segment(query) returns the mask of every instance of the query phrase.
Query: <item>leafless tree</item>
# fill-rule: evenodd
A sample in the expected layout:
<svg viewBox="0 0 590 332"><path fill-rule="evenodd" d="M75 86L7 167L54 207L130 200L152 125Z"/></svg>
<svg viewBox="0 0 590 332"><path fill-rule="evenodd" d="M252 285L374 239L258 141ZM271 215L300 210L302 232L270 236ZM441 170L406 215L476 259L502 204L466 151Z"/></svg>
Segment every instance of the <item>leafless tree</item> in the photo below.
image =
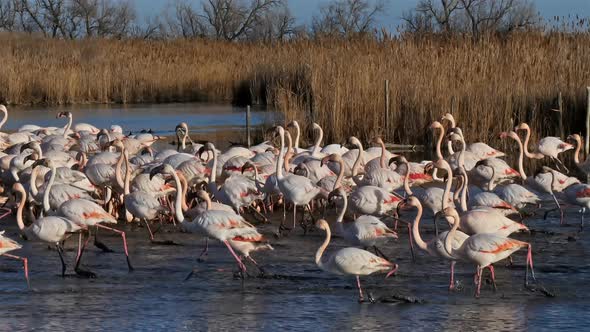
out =
<svg viewBox="0 0 590 332"><path fill-rule="evenodd" d="M312 23L312 32L316 35L336 35L345 37L357 34L365 34L374 30L375 21L378 15L385 11L385 2L381 1L355 0L335 0L320 9L319 15L314 17Z"/></svg>
<svg viewBox="0 0 590 332"><path fill-rule="evenodd" d="M17 22L17 13L16 13L14 0L8 0L6 1L0 1L0 30L11 31L15 30Z"/></svg>
<svg viewBox="0 0 590 332"><path fill-rule="evenodd" d="M257 23L261 21L263 16L275 7L281 5L284 0L252 0L248 1L242 0L205 0L202 5L203 16L206 20L211 28L213 38L231 41L246 37L255 27Z"/></svg>
<svg viewBox="0 0 590 332"><path fill-rule="evenodd" d="M287 39L295 34L297 28L295 24L295 20L285 2L283 4L265 12L259 19L257 23L253 26L252 30L248 35L249 39L269 41L281 41Z"/></svg>
<svg viewBox="0 0 590 332"><path fill-rule="evenodd" d="M538 15L535 11L534 6L531 2L520 0L496 0L492 1L476 0L461 0L462 6L469 23L469 31L476 40L484 33L495 32L508 32L519 29L531 27L535 25L539 22Z"/></svg>
<svg viewBox="0 0 590 332"><path fill-rule="evenodd" d="M533 3L528 0L421 0L413 12L407 13L403 16L406 29L413 32L434 31L446 33L464 33L471 34L474 39L479 39L482 34L498 32L509 32L536 26L540 21Z"/></svg>
<svg viewBox="0 0 590 332"><path fill-rule="evenodd" d="M194 8L191 3L186 0L177 0L173 5L172 9L167 11L165 15L167 25L169 32L172 36L187 38L203 37L208 34L207 25L205 20L196 8Z"/></svg>

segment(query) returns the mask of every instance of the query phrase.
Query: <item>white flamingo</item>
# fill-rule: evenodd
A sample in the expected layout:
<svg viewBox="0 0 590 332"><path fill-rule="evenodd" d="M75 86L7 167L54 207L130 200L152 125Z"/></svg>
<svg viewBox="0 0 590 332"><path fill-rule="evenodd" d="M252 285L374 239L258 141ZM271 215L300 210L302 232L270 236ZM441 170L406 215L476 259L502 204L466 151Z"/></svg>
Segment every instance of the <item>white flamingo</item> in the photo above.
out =
<svg viewBox="0 0 590 332"><path fill-rule="evenodd" d="M331 232L328 224L325 220L321 219L317 221L316 226L326 232L326 237L323 243L318 249L315 256L315 261L318 267L325 271L339 275L348 275L356 277L359 294L359 301L363 303L364 297L359 276L364 276L379 272L387 272L386 279L397 271L398 265L390 262L365 250L349 247L341 249L325 257L324 252L331 240ZM373 302L373 300L370 296L370 301Z"/></svg>

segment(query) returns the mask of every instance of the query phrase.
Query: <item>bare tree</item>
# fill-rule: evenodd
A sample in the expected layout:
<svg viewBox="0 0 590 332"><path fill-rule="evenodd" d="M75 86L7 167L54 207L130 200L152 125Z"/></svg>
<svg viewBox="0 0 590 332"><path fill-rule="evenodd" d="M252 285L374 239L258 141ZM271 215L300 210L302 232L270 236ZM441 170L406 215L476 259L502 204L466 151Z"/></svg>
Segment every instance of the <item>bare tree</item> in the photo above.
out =
<svg viewBox="0 0 590 332"><path fill-rule="evenodd" d="M483 33L512 31L518 29L531 27L537 24L538 20L538 16L535 12L533 4L527 1L515 0L491 0L487 1L481 0L461 0L464 11L469 23L469 31L472 35L474 39L479 39Z"/></svg>
<svg viewBox="0 0 590 332"><path fill-rule="evenodd" d="M103 37L111 37L120 38L130 33L133 27L133 23L135 19L135 12L134 8L130 2L125 0L118 1L110 0L71 0L70 11L70 20L73 26L79 27L83 36L88 37L98 36Z"/></svg>
<svg viewBox="0 0 590 332"><path fill-rule="evenodd" d="M335 0L320 9L320 14L314 17L312 23L312 32L316 35L337 35L345 37L351 36L357 34L366 34L374 30L375 21L377 16L385 11L385 3L380 0L372 2L367 0Z"/></svg>
<svg viewBox="0 0 590 332"><path fill-rule="evenodd" d="M14 0L8 0L6 1L0 1L0 30L9 31L14 31L16 27L17 21L17 13L15 8L15 4Z"/></svg>
<svg viewBox="0 0 590 332"><path fill-rule="evenodd" d="M483 33L506 32L537 26L540 17L535 10L534 4L528 0L421 0L413 12L407 13L403 16L406 30L413 32L434 31L445 33L466 33L472 35L474 39L479 39Z"/></svg>
<svg viewBox="0 0 590 332"><path fill-rule="evenodd" d="M249 2L237 0L208 0L203 2L202 9L203 13L202 15L206 20L211 28L213 38L231 41L247 36L255 27L257 23L261 21L261 17L273 8L282 4L284 0L250 0Z"/></svg>
<svg viewBox="0 0 590 332"><path fill-rule="evenodd" d="M296 29L295 20L285 2L279 6L267 11L262 15L260 17L257 23L253 26L252 30L248 35L248 39L269 41L284 40L295 34Z"/></svg>
<svg viewBox="0 0 590 332"><path fill-rule="evenodd" d="M200 13L186 0L177 0L173 5L172 13L169 11L166 12L166 21L169 31L172 36L187 38L203 37L208 34L207 23Z"/></svg>

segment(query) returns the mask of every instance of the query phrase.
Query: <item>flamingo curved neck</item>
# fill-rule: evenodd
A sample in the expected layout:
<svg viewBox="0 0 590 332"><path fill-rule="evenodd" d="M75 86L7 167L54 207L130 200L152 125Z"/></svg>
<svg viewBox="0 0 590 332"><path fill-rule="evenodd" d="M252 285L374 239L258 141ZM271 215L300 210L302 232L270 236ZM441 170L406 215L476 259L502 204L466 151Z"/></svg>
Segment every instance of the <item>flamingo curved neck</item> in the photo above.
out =
<svg viewBox="0 0 590 332"><path fill-rule="evenodd" d="M422 238L420 233L419 226L421 219L423 211L423 207L419 204L417 207L417 212L416 216L412 225L412 234L415 242L420 249L430 253L430 251L427 244Z"/></svg>
<svg viewBox="0 0 590 332"><path fill-rule="evenodd" d="M334 190L341 186L341 183L344 177L344 163L342 159L340 159L336 162L339 164L339 168L338 175L334 184L334 187L331 189Z"/></svg>
<svg viewBox="0 0 590 332"><path fill-rule="evenodd" d="M525 154L527 158L534 159L540 159L544 158L544 155L536 152L532 154L529 150L529 147L528 147L531 134L531 130L527 127L528 128L524 128L525 132L525 140L523 144L524 144L524 154Z"/></svg>
<svg viewBox="0 0 590 332"><path fill-rule="evenodd" d="M298 122L294 122L294 126L296 131L296 136L294 142L294 147L297 152L299 149L300 132L300 128Z"/></svg>
<svg viewBox="0 0 590 332"><path fill-rule="evenodd" d="M444 135L444 128L440 128L441 130L439 135L438 136L436 144L436 155L437 159L443 159L443 156L441 151L441 147Z"/></svg>
<svg viewBox="0 0 590 332"><path fill-rule="evenodd" d="M49 212L50 210L50 206L49 199L50 191L54 183L56 175L56 168L54 164L50 162L50 178L47 186L44 193L43 198L43 208L45 213Z"/></svg>
<svg viewBox="0 0 590 332"><path fill-rule="evenodd" d="M185 218L183 212L183 202L184 192L182 186L181 181L175 171L173 171L171 175L173 176L175 183L176 187L175 210L175 214L176 220L180 223L184 222Z"/></svg>
<svg viewBox="0 0 590 332"><path fill-rule="evenodd" d="M289 153L293 151L293 146L291 134L287 131L285 133L287 144L287 148L286 153ZM295 152L296 154L296 151Z"/></svg>
<svg viewBox="0 0 590 332"><path fill-rule="evenodd" d="M324 265L322 261L322 257L325 250L329 244L329 243L331 239L331 231L330 229L327 225L325 229L326 233L326 236L324 241L322 244L318 249L315 256L315 261L317 265L322 269Z"/></svg>
<svg viewBox="0 0 590 332"><path fill-rule="evenodd" d="M341 210L336 220L339 225L341 226L344 219L345 214L347 209L348 204L347 197L346 193L343 190L341 193L342 195L343 205Z"/></svg>
<svg viewBox="0 0 590 332"><path fill-rule="evenodd" d="M276 176L278 180L284 179L283 178L283 172L282 170L284 162L285 152L285 140L284 135L285 135L283 130L280 130L280 146L281 144L279 155L277 159L276 170ZM298 131L298 124L296 127ZM296 140L296 145L297 143L297 138Z"/></svg>
<svg viewBox="0 0 590 332"><path fill-rule="evenodd" d="M460 219L459 217L455 215L451 215L450 217L454 220L453 225L451 229L447 234L444 241L445 251L451 256L453 256L452 241L453 240L455 236L460 223Z"/></svg>
<svg viewBox="0 0 590 332"><path fill-rule="evenodd" d="M37 197L38 193L37 180L39 169L39 167L37 166L32 169L30 177L30 190L33 197Z"/></svg>
<svg viewBox="0 0 590 332"><path fill-rule="evenodd" d="M358 172L358 168L360 167L362 157L363 157L364 152L362 144L359 142L357 142L356 147L357 145L359 151L358 154L357 158L354 163L352 169L352 176L354 181L356 182L360 179L357 179Z"/></svg>
<svg viewBox="0 0 590 332"><path fill-rule="evenodd" d="M63 137L66 138L70 128L71 128L72 122L72 118L71 113L68 117L68 122L65 126L63 132Z"/></svg>
<svg viewBox="0 0 590 332"><path fill-rule="evenodd" d="M516 143L517 142L519 150L518 165L518 169L520 176L524 182L527 178L527 176L524 170L524 164L523 166L524 160L524 156L523 145L519 137L515 138Z"/></svg>
<svg viewBox="0 0 590 332"><path fill-rule="evenodd" d="M124 156L126 170L125 174L124 187L123 185L124 194L126 195L130 194L130 189L131 173L131 169L127 151L126 149L122 152L123 158Z"/></svg>
<svg viewBox="0 0 590 332"><path fill-rule="evenodd" d="M466 174L465 169L463 166L462 170L463 180L463 186L461 192L460 202L460 206L463 212L464 212L468 211L467 200L468 188L468 184L469 182L467 172Z"/></svg>
<svg viewBox="0 0 590 332"><path fill-rule="evenodd" d="M491 178L488 183L488 187L487 188L489 192L492 192L494 190L495 184L495 179L496 175L495 168L490 166L488 167L491 168L492 174Z"/></svg>
<svg viewBox="0 0 590 332"><path fill-rule="evenodd" d="M212 195L217 197L219 194L219 190L216 183L217 164L218 162L217 151L215 151L215 147L212 152L213 154L213 162L211 171L210 175L210 179L208 185L208 187Z"/></svg>
<svg viewBox="0 0 590 332"><path fill-rule="evenodd" d="M188 206L186 201L186 197L188 192L188 183L185 176L180 172L176 172L177 176L178 176L181 183L182 193L182 199L181 204L182 202L182 208L185 213L188 209Z"/></svg>
<svg viewBox="0 0 590 332"><path fill-rule="evenodd" d="M442 208L443 210L447 208L448 206L448 201L450 198L450 193L452 185L453 174L451 168L445 166L444 168L447 172L447 178L445 184L445 188L443 194Z"/></svg>
<svg viewBox="0 0 590 332"><path fill-rule="evenodd" d="M21 194L21 196L19 204L17 211L16 218L17 224L21 232L23 232L26 236L30 228L25 227L23 219L23 212L26 200L26 193L22 188L17 191Z"/></svg>
<svg viewBox="0 0 590 332"><path fill-rule="evenodd" d="M576 142L576 147L574 155L574 160L575 164L580 164L580 158L579 158L581 147L581 142L580 138L577 137L575 138ZM1 124L0 122L0 126L1 128Z"/></svg>
<svg viewBox="0 0 590 332"><path fill-rule="evenodd" d="M319 125L316 127L318 131L318 136L315 142L312 152L312 156L317 156L318 153L319 155L320 150L320 146L323 139L323 130Z"/></svg>
<svg viewBox="0 0 590 332"><path fill-rule="evenodd" d="M413 194L412 190L410 188L409 184L410 170L410 166L408 161L404 162L404 163L406 167L406 173L404 177L404 183L403 181L404 189L405 191L408 196L412 196Z"/></svg>
<svg viewBox="0 0 590 332"><path fill-rule="evenodd" d="M122 173L122 165L125 160L125 156L123 152L126 149L122 148L120 154L119 158L115 167L115 179L117 183L118 186L123 190L125 185Z"/></svg>
<svg viewBox="0 0 590 332"><path fill-rule="evenodd" d="M387 168L386 167L386 160L385 162L386 157L385 152L386 154L386 147L383 141L381 140L380 139L381 150L380 163L380 167L383 169Z"/></svg>
<svg viewBox="0 0 590 332"><path fill-rule="evenodd" d="M8 117L8 111L7 113L6 109L2 108L1 110L3 114L2 122L1 120L0 123L0 129L2 128L7 121Z"/></svg>

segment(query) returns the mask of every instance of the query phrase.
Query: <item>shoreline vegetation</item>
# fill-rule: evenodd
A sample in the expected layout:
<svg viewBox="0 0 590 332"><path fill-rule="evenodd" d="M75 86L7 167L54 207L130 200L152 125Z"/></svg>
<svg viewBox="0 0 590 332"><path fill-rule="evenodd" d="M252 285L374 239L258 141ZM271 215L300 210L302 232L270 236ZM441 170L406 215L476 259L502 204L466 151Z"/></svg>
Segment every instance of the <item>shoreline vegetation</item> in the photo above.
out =
<svg viewBox="0 0 590 332"><path fill-rule="evenodd" d="M343 141L351 132L363 139L379 134L397 143L421 144L431 139L426 129L431 121L447 112L453 113L470 139L497 142L497 133L507 130L520 121L529 122L537 135L557 134L558 109L557 96L561 92L563 100L563 118L565 133L584 132L587 87L590 83L590 35L580 34L523 32L513 34L506 38L492 37L475 42L466 37L440 38L436 36L379 40L363 38L349 40L321 39L271 43L198 40L123 40L101 39L65 40L10 33L0 33L2 65L0 69L0 101L9 105L37 104L48 105L79 104L190 102L205 101L266 105L284 113L286 120L299 119L304 126L316 121L325 128L326 137L333 141ZM389 132L385 133L385 80L389 80Z"/></svg>

